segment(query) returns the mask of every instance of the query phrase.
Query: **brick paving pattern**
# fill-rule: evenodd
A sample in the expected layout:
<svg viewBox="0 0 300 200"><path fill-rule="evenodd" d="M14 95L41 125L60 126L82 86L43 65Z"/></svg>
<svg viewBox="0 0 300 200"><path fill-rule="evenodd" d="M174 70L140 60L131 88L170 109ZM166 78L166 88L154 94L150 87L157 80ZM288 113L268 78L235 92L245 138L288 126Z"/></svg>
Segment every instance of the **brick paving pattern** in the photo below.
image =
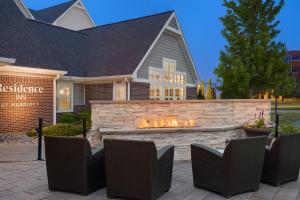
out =
<svg viewBox="0 0 300 200"><path fill-rule="evenodd" d="M103 200L108 199L106 196L106 188L97 191L87 196L83 196L74 194L59 192L52 192L48 190L45 162L30 161L28 162L0 163L0 200L36 200L40 199L47 200L58 200L62 199L71 200L81 199L92 200ZM201 189L197 189L193 187L191 166L190 163L178 163L174 165L172 186L169 192L161 196L158 200L221 200L225 198L218 195ZM242 194L231 198L233 200L300 200L299 190L300 188L300 180L296 182L291 182L277 188L262 184L259 191Z"/></svg>

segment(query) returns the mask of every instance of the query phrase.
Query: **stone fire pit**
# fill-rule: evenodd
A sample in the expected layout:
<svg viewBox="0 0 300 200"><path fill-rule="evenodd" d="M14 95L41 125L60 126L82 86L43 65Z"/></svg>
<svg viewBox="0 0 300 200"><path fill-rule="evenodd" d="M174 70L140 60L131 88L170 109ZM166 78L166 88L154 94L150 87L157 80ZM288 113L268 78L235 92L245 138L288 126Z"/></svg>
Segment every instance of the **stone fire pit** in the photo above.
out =
<svg viewBox="0 0 300 200"><path fill-rule="evenodd" d="M245 136L241 126L246 122L254 121L261 111L264 111L266 120L270 120L271 108L271 102L268 100L215 100L211 101L191 100L185 101L126 101L122 102L104 101L91 101L92 107L92 131L99 133L102 139L109 138L136 140L153 140L158 148L170 144L175 145L175 160L190 160L190 144L195 143L202 143L217 148L225 148L225 140Z"/></svg>

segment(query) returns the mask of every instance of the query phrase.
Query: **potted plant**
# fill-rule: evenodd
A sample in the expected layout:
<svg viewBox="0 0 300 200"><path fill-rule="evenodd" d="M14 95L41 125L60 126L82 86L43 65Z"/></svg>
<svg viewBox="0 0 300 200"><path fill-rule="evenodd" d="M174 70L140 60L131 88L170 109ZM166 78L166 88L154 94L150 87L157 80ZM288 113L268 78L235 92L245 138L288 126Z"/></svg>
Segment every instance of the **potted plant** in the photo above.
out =
<svg viewBox="0 0 300 200"><path fill-rule="evenodd" d="M253 123L248 123L244 125L244 128L243 128L247 135L247 137L264 136L269 136L272 130L273 126L272 122L266 122L264 116L263 117L264 113L262 110L259 115L259 118Z"/></svg>

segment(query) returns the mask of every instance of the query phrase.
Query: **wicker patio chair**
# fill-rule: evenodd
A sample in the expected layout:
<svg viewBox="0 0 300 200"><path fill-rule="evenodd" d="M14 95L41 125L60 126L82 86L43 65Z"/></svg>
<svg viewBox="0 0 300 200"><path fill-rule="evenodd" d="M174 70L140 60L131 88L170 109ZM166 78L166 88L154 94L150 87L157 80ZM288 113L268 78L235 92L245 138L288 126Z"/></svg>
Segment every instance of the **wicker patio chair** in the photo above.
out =
<svg viewBox="0 0 300 200"><path fill-rule="evenodd" d="M300 161L300 134L290 134L288 135L281 135L273 142L271 146L267 147L265 151L265 158L262 178L262 182L267 183L274 186L278 186L284 183L297 180L299 176Z"/></svg>
<svg viewBox="0 0 300 200"><path fill-rule="evenodd" d="M48 181L49 189L54 190L77 193L81 194L86 195L92 192L105 186L104 155L103 149L97 149L92 151L89 142L84 138L49 137L45 137L45 146L46 162Z"/></svg>
<svg viewBox="0 0 300 200"><path fill-rule="evenodd" d="M197 144L191 144L192 165L194 185L197 189L199 187L222 194L223 196L227 198L239 193L258 190L263 167L264 155L264 150L266 139L265 137L252 137L254 138L239 139L231 140L225 149L223 154L218 151L203 145Z"/></svg>
<svg viewBox="0 0 300 200"><path fill-rule="evenodd" d="M167 146L158 151L156 149L154 142L146 141L139 141L117 140L108 139L104 140L106 173L107 195L110 198L114 198L121 197L126 198L150 200L155 199L170 189L172 176L174 151L174 146Z"/></svg>

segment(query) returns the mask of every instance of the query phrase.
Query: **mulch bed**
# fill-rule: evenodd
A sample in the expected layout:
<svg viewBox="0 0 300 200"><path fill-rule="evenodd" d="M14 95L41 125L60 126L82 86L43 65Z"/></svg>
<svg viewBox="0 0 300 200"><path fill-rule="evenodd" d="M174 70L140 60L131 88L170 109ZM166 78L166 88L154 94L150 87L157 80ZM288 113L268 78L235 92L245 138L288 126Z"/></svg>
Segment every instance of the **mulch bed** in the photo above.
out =
<svg viewBox="0 0 300 200"><path fill-rule="evenodd" d="M0 136L0 144L34 144L38 142L36 137L32 137L32 138L25 135L27 134L24 133L1 133Z"/></svg>

